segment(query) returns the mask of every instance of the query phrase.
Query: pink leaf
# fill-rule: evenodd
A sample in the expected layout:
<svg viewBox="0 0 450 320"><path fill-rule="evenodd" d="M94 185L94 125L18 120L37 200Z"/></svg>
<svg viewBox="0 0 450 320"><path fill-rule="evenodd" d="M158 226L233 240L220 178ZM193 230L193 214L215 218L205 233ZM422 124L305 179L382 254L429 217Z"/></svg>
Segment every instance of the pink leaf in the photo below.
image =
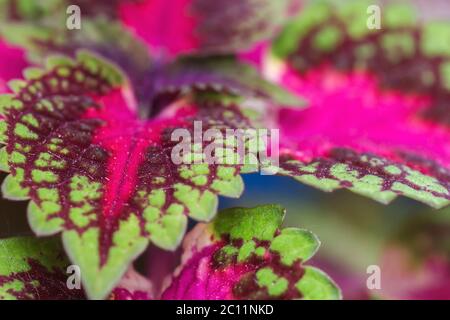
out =
<svg viewBox="0 0 450 320"><path fill-rule="evenodd" d="M425 40L427 30L403 25L395 20L381 30L367 30L366 25L366 13L362 5L351 3L338 8L327 5L311 5L299 19L286 29L275 45L275 52L283 61L271 60L267 66L270 76L277 79L289 89L307 98L311 105L305 110L282 110L278 116L282 139L282 174L290 175L303 182L327 191L346 188L385 203L392 201L398 195L404 195L437 207L448 205L450 197L450 133L446 121L450 114L447 102L450 94L439 74L445 67L448 55L428 53L438 50L432 41L415 43L419 33ZM435 79L431 84L425 79L425 74ZM394 40L401 36L410 40L401 42ZM385 15L392 17L391 10L388 6ZM410 21L398 14L397 19L401 21Z"/></svg>
<svg viewBox="0 0 450 320"><path fill-rule="evenodd" d="M169 2L161 0L146 0L141 2L131 3L123 3L120 7L120 15L124 24L135 31L137 35L144 39L155 52L172 55L181 54L194 51L211 52L231 52L249 47L258 41L270 37L287 15L291 4L290 0L275 1L221 0L214 1L202 0L174 0Z"/></svg>
<svg viewBox="0 0 450 320"><path fill-rule="evenodd" d="M313 234L305 230L292 228L280 229L285 209L275 205L267 205L253 208L240 208L228 209L220 212L215 220L209 224L201 224L196 226L185 239L182 261L169 285L162 295L162 299L193 299L197 300L250 299L338 299L341 293L334 283L320 270L302 265L318 250L319 242Z"/></svg>

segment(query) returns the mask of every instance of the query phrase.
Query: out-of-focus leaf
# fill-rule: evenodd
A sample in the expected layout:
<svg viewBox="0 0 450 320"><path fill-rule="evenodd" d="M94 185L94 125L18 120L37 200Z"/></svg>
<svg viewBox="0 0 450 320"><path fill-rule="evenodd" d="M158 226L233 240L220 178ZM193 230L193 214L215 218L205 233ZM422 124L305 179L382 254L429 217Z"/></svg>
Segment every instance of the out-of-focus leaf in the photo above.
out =
<svg viewBox="0 0 450 320"><path fill-rule="evenodd" d="M141 2L131 3L125 3L120 6L120 14L123 22L147 42L153 51L171 55L190 52L211 53L232 53L250 47L259 41L269 38L284 21L293 10L297 1L287 0L272 1L264 0L174 0L169 2L162 0L146 0Z"/></svg>
<svg viewBox="0 0 450 320"><path fill-rule="evenodd" d="M301 98L296 96L280 87L267 81L254 69L250 65L239 62L232 57L220 57L203 58L187 57L176 61L163 67L147 79L150 91L153 93L154 98L165 93L174 94L187 94L191 92L212 92L228 94L244 98L259 98L270 102L274 104L288 107L293 106L302 106L304 103Z"/></svg>
<svg viewBox="0 0 450 320"><path fill-rule="evenodd" d="M434 216L423 214L408 220L400 229L383 249L380 260L381 280L381 289L370 293L376 297L383 299L419 300L428 299L446 300L450 298L449 280L450 272L450 241L449 232L450 222L448 218L449 209L445 209L442 215Z"/></svg>
<svg viewBox="0 0 450 320"><path fill-rule="evenodd" d="M68 276L72 275L66 273L67 268L70 264L66 258L62 249L59 239L51 238L45 239L23 238L0 239L0 300L18 299L22 300L27 299L61 299L65 300L74 299L84 299L84 292L80 289L69 289L67 285Z"/></svg>
<svg viewBox="0 0 450 320"><path fill-rule="evenodd" d="M7 82L12 79L20 76L23 69L28 65L25 59L24 55L25 55L24 51L19 48L10 45L6 43L0 38L0 53L2 58L0 61L0 93L7 92Z"/></svg>
<svg viewBox="0 0 450 320"><path fill-rule="evenodd" d="M274 53L278 60L268 59L268 74L291 90L305 97L310 103L307 110L281 110L279 117L281 148L281 173L294 177L298 180L326 191L345 188L387 204L400 194L423 202L435 207L448 205L450 198L450 134L447 120L450 115L450 88L447 84L447 67L450 55L448 38L450 29L449 24L445 23L416 26L411 7L395 5L383 7L382 29L368 29L367 24L367 2L347 1L336 6L325 3L309 5L302 14L286 28L274 45Z"/></svg>

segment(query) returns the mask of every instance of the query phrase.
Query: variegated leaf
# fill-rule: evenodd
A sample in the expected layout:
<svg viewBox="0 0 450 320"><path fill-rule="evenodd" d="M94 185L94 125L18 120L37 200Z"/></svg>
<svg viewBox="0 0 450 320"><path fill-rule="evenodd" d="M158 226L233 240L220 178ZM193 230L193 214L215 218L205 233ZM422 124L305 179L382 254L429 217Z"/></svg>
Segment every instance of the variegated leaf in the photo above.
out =
<svg viewBox="0 0 450 320"><path fill-rule="evenodd" d="M306 230L294 228L281 228L285 209L276 205L266 205L253 208L235 208L222 211L210 224L198 224L185 239L182 262L168 287L162 295L163 299L206 299L211 300L234 299L338 299L341 297L340 291L330 278L318 269L303 265L315 254L320 244L315 235Z"/></svg>
<svg viewBox="0 0 450 320"><path fill-rule="evenodd" d="M387 204L400 194L423 202L435 207L448 205L450 198L450 134L448 124L450 113L450 92L448 67L450 63L450 48L447 41L450 34L450 24L442 22L429 22L425 25L417 24L410 5L383 6L383 26L380 30L367 28L367 13L368 3L364 1L347 1L341 4L326 2L308 5L299 17L286 28L274 45L273 51L276 58L268 59L267 74L311 102L307 110L281 110L279 116L279 126L281 130L281 174L292 176L298 180L326 191L345 188Z"/></svg>
<svg viewBox="0 0 450 320"><path fill-rule="evenodd" d="M120 15L124 24L147 42L152 51L171 55L198 52L203 54L218 53L231 53L249 48L257 42L269 38L295 8L298 1L286 0L273 1L263 0L177 0L169 2L161 0L146 0L141 2L131 3L125 3L120 6Z"/></svg>
<svg viewBox="0 0 450 320"><path fill-rule="evenodd" d="M216 214L218 195L237 197L243 190L243 183L239 174L241 165L226 165L229 153L223 152L220 164L209 165L205 163L175 164L171 159L172 149L179 143L170 138L174 129L182 128L193 137L195 120L202 122L201 134L210 127L222 131L249 126L249 120L236 105L196 104L183 100L150 119L140 119L126 80L115 67L91 54L80 50L75 61L61 58L48 60L47 70L29 69L25 71L26 80L11 81L10 85L14 93L2 96L1 107L5 118L2 122L2 140L6 145L1 151L1 168L11 173L5 180L2 187L4 197L14 200L31 199L28 210L29 224L38 235L49 235L61 232L66 250L72 261L84 270L83 283L89 298L103 298L110 292L132 261L145 249L149 241L165 249L175 249L185 232L188 216L198 220L209 220ZM210 142L204 141L201 147L198 143L185 158L206 157L203 148ZM230 151L237 156L236 150L231 147Z"/></svg>
<svg viewBox="0 0 450 320"><path fill-rule="evenodd" d="M86 299L83 289L80 285L80 281L83 276L83 270L77 266L70 263L65 254L59 239L52 237L43 239L28 237L0 239L0 300L82 300ZM109 298L115 300L149 300L152 296L152 287L150 282L131 268L130 268L113 291Z"/></svg>
<svg viewBox="0 0 450 320"><path fill-rule="evenodd" d="M83 290L74 288L70 289L67 285L68 279L73 273L67 273L67 268L70 264L64 254L59 239L51 238L43 239L25 238L0 239L0 300L45 300L47 299L58 300L84 299L84 295Z"/></svg>

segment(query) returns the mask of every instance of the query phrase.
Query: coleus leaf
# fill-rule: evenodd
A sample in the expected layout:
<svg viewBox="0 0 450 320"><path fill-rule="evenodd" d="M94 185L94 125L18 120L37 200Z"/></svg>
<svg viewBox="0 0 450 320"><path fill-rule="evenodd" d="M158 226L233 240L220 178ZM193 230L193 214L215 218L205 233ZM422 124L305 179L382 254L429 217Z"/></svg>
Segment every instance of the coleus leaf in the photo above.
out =
<svg viewBox="0 0 450 320"><path fill-rule="evenodd" d="M136 39L132 33L117 20L108 19L99 7L105 6L115 11L114 5L108 5L101 0L88 6L101 15L99 17L88 15L87 4L82 5L82 28L75 32L67 28L66 23L68 17L65 8L71 5L76 5L75 1L55 0L51 9L42 14L36 20L28 17L24 19L8 19L0 20L0 34L10 42L27 49L27 54L33 61L40 62L43 56L53 53L73 54L77 49L82 48L104 54L110 54L112 59L119 52L125 52L130 55L129 60L136 59L136 64L140 64L148 55L148 49L144 44ZM126 57L118 57L114 60L127 60Z"/></svg>
<svg viewBox="0 0 450 320"><path fill-rule="evenodd" d="M383 270L382 276L384 276L381 288L378 292L371 292L375 298L389 300L447 300L450 298L449 281L449 262L447 256L431 255L419 261L406 249L401 247L393 246L384 250L380 268Z"/></svg>
<svg viewBox="0 0 450 320"><path fill-rule="evenodd" d="M170 141L171 131L176 128L184 128L193 135L193 121L202 121L203 129L214 128L221 130L251 126L237 105L193 105L184 100L151 119L139 119L127 81L116 68L92 54L80 50L75 61L67 58L48 59L47 70L29 69L24 72L26 80L13 81L10 86L14 93L2 96L2 108L4 115L2 140L7 146L1 150L1 168L11 173L5 180L2 187L4 197L14 200L31 199L28 209L29 223L37 235L49 235L61 232L65 248L71 260L81 268L84 274L83 285L89 298L103 298L108 294L126 270L129 263L143 251L150 240L163 249L175 249L185 232L188 216L198 220L210 220L216 212L218 195L237 197L243 190L243 183L239 173L242 167L223 164L211 165L203 164L177 165L172 162L171 151L178 142ZM189 156L196 157L196 150Z"/></svg>
<svg viewBox="0 0 450 320"><path fill-rule="evenodd" d="M53 238L39 239L28 237L22 238L13 238L0 240L0 300L27 300L46 299L59 300L84 299L84 294L82 290L74 288L70 290L67 285L67 281L70 274L66 274L67 268L70 264L65 256L59 240Z"/></svg>
<svg viewBox="0 0 450 320"><path fill-rule="evenodd" d="M88 0L70 0L69 3L79 6L83 15L94 16L105 16L111 19L115 19L118 18L119 12L119 6L130 3L136 3L142 0L98 0L93 2Z"/></svg>
<svg viewBox="0 0 450 320"><path fill-rule="evenodd" d="M112 19L117 18L119 3L136 2L141 0L98 0L93 2L86 0L53 0L39 1L17 0L1 0L0 2L1 15L0 17L12 21L26 21L41 22L43 19L60 14L66 14L66 9L71 5L79 6L82 16L91 18L95 16L101 16L104 18Z"/></svg>
<svg viewBox="0 0 450 320"><path fill-rule="evenodd" d="M87 18L83 20L83 28L75 33L69 31L59 32L57 40L54 35L50 38L33 41L37 44L36 48L31 48L40 61L53 54L63 54L71 57L78 49L86 49L99 55L113 62L119 66L130 80L134 92L139 104L150 104L152 96L150 87L154 77L154 70L158 65L149 54L148 49L145 44L140 41L128 30L124 26L118 22L105 19L91 19Z"/></svg>
<svg viewBox="0 0 450 320"><path fill-rule="evenodd" d="M12 46L0 39L0 52L2 59L0 62L0 93L7 92L7 85L6 85L8 81L21 75L21 71L28 65L25 59L25 55L24 51L19 48Z"/></svg>
<svg viewBox="0 0 450 320"><path fill-rule="evenodd" d="M307 99L310 103L310 108L303 110L280 110L279 123L281 131L281 173L291 176L304 183L329 191L345 188L387 204L400 194L423 202L435 207L448 205L450 198L450 134L447 119L450 115L448 76L447 68L450 62L450 48L447 41L450 25L432 23L419 27L415 26L408 6L387 6L383 8L384 20L382 30L371 30L367 28L367 2L351 2L337 6L322 3L311 5L284 31L274 45L274 55L278 58L270 59L267 68L270 76Z"/></svg>
<svg viewBox="0 0 450 320"><path fill-rule="evenodd" d="M55 53L71 56L80 48L89 50L106 58L121 67L131 81L132 87L139 105L147 108L149 113L158 112L160 102L166 103L168 99L174 99L194 93L215 92L225 100L229 97L260 98L272 103L289 107L294 106L303 106L303 102L299 97L264 79L261 74L250 65L239 61L231 56L198 57L194 56L188 56L168 62L149 55L147 48L126 29L120 24L108 20L96 19L84 19L83 24L83 29L76 33L54 30L48 33L48 37L39 39L35 38L32 32L30 36L28 31L16 42L27 49L27 53L36 63L40 63L47 56Z"/></svg>
<svg viewBox="0 0 450 320"><path fill-rule="evenodd" d="M172 55L192 52L211 53L230 53L248 48L258 41L266 39L272 35L278 26L282 24L288 15L294 1L288 0L275 1L261 0L220 0L216 1L200 0L178 0L169 2L161 0L146 0L141 2L131 3L123 3L120 7L120 15L123 23L133 30L150 45L153 51Z"/></svg>
<svg viewBox="0 0 450 320"><path fill-rule="evenodd" d="M111 293L107 299L114 300L149 300L153 299L154 294L154 290L152 282L150 280L139 273L131 266Z"/></svg>
<svg viewBox="0 0 450 320"><path fill-rule="evenodd" d="M203 92L215 92L221 94L236 96L240 96L246 99L253 98L260 98L278 105L282 105L287 107L296 106L300 106L304 104L301 98L291 93L276 85L265 80L251 65L237 61L234 57L230 56L200 57L189 56L177 60L153 71L152 74L143 80L148 85L141 85L147 94L152 96L151 100L157 100L158 97L170 94L174 96Z"/></svg>
<svg viewBox="0 0 450 320"><path fill-rule="evenodd" d="M47 9L45 14L36 14L41 17L38 22L32 22L25 20L18 23L6 23L4 32L0 31L9 41L26 49L28 58L37 64L41 63L44 58L51 54L62 54L71 56L79 49L87 49L100 55L112 61L122 68L132 83L132 87L139 105L143 105L151 110L158 109L157 105L160 101L196 92L212 91L222 94L246 95L248 97L263 97L282 105L291 106L301 105L302 101L298 97L263 79L261 75L249 65L239 62L231 56L220 56L208 57L189 56L173 61L156 54L150 55L147 47L120 23L114 20L88 16L83 18L83 28L74 32L61 27L64 23L53 23L67 18L64 11ZM65 1L59 0L59 5L54 5L59 8L65 6ZM131 5L134 1L123 1ZM102 6L101 1L94 6ZM36 11L41 11L37 5Z"/></svg>
<svg viewBox="0 0 450 320"><path fill-rule="evenodd" d="M25 49L29 60L37 64L41 64L44 58L52 54L60 54L73 55L76 50L81 48L96 52L115 62L126 71L128 76L141 72L149 67L149 56L147 46L136 38L119 20L114 19L119 2L130 2L135 0L100 1L92 2L81 0L76 1L58 0L46 1L46 4L36 3L26 1L6 1L0 4L0 10L6 13L6 17L0 20L0 35L12 43ZM72 5L80 6L82 21L82 28L76 31L68 29L66 25L68 16L65 9Z"/></svg>
<svg viewBox="0 0 450 320"><path fill-rule="evenodd" d="M82 273L74 273L75 269L67 258L59 239L53 237L49 238L17 237L19 238L0 239L0 300L82 300L86 299L83 289L77 288L74 277L83 277ZM130 268L113 291L109 298L115 300L147 300L151 298L152 288L148 280Z"/></svg>
<svg viewBox="0 0 450 320"><path fill-rule="evenodd" d="M285 210L278 205L265 205L253 208L236 208L224 210L210 224L198 224L185 239L182 261L168 287L162 295L162 299L300 299L337 299L341 297L340 291L330 278L321 271L302 264L313 256L319 247L319 241L310 231L294 228L281 228Z"/></svg>

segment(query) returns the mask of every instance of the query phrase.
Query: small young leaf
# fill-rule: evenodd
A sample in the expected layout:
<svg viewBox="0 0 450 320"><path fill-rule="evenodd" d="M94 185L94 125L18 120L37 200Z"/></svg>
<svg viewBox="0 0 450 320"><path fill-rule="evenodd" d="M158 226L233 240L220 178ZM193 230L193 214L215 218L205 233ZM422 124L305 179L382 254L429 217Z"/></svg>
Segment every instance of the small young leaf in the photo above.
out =
<svg viewBox="0 0 450 320"><path fill-rule="evenodd" d="M215 220L208 224L198 224L185 239L182 261L171 283L162 295L163 299L325 299L339 299L341 295L340 291L330 278L321 271L311 267L306 267L302 264L313 256L319 247L319 240L310 232L302 229L290 228L281 229L285 209L276 205L266 205L249 209L243 208L228 209L219 213Z"/></svg>

